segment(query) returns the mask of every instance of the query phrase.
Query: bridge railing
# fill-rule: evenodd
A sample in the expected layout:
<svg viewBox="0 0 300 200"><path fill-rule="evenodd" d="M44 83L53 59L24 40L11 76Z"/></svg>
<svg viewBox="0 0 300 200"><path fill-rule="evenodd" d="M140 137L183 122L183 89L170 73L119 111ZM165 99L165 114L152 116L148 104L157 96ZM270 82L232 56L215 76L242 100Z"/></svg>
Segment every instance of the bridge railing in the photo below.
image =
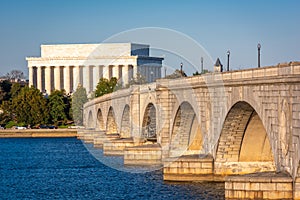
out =
<svg viewBox="0 0 300 200"><path fill-rule="evenodd" d="M286 77L299 76L300 74L300 62L291 62L289 63L283 63L276 66L271 66L259 68L255 68L239 70L232 71L219 73L209 73L196 76L187 77L175 79L161 79L157 80L157 85L159 86L177 89L184 88L195 87L196 85L200 87L202 86L205 87L209 85L216 85L223 84L227 82L238 81L243 82L241 81L249 80L254 81L252 80L259 79L266 80L274 78Z"/></svg>
<svg viewBox="0 0 300 200"><path fill-rule="evenodd" d="M120 98L128 96L131 94L134 88L135 87L131 87L129 88L128 88L117 90L112 93L107 94L100 97L98 97L94 99L91 100L84 105L85 108L102 102L108 101L112 99Z"/></svg>
<svg viewBox="0 0 300 200"><path fill-rule="evenodd" d="M141 85L134 85L129 88L125 89L118 90L114 92L92 100L85 104L85 108L86 107L99 103L113 99L120 98L128 96L135 90L139 90L139 92L144 93L152 91L160 87L166 87L170 89L174 89L198 87L206 87L210 85L218 85L234 81L238 81L242 82L246 80L250 80L252 81L255 79L269 80L273 77L285 77L300 76L300 62L291 62L289 63L282 63L275 66L271 66L259 68L254 68L218 73L209 73L196 76L187 77L175 79L159 79L155 82L147 84Z"/></svg>

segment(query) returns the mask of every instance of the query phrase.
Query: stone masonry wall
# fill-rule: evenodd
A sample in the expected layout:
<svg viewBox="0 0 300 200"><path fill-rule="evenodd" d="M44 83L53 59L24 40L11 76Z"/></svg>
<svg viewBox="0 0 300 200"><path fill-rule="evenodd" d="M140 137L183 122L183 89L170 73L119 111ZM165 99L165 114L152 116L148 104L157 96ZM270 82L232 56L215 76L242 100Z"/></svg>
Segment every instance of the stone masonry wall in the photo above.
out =
<svg viewBox="0 0 300 200"><path fill-rule="evenodd" d="M162 157L167 156L171 137L171 131L176 113L180 104L185 101L191 104L199 120L201 129L203 133L203 153L212 155L216 159L221 159L218 155L219 140L226 117L232 107L239 102L246 102L255 110L262 121L268 136L274 159L276 171L287 171L295 180L300 158L300 125L300 63L289 63L282 65L246 70L226 72L219 74L206 74L201 76L189 77L184 79L168 80L158 80L155 91L156 95L153 96L151 101L157 105L157 119L158 141L162 147ZM140 110L144 106L139 106L150 99L140 98L138 90L126 95L124 92L124 97L130 99L131 121L131 133L141 133L140 127L143 115ZM95 100L103 112L104 118L108 108L111 103L105 102L112 101L105 96ZM93 103L89 103L85 105L85 119L87 119L88 112ZM230 155L237 153L233 146L232 151L227 153ZM230 136L227 141L230 149ZM112 105L119 107L122 105ZM239 112L234 116L239 116ZM121 98L120 94L117 98Z"/></svg>

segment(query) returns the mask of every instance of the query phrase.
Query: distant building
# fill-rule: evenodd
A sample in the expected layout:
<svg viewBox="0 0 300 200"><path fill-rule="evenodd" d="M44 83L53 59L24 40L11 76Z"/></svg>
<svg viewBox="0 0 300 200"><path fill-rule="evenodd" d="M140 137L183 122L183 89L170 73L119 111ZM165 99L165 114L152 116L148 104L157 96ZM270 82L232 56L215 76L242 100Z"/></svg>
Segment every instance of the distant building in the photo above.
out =
<svg viewBox="0 0 300 200"><path fill-rule="evenodd" d="M222 65L220 60L218 57L214 66L214 72L223 72L223 65Z"/></svg>
<svg viewBox="0 0 300 200"><path fill-rule="evenodd" d="M18 83L22 85L27 85L29 81L25 79L19 79L15 78L17 79L12 79L5 77L0 77L0 82L5 81L9 81L11 83Z"/></svg>
<svg viewBox="0 0 300 200"><path fill-rule="evenodd" d="M24 85L28 84L29 81L25 79L19 79L15 78L17 79L10 79L9 81L12 83L21 83L19 84Z"/></svg>
<svg viewBox="0 0 300 200"><path fill-rule="evenodd" d="M92 92L95 88L100 78L108 78L115 77L122 82L123 86L127 84L139 73L145 77L147 82L152 82L161 77L162 57L149 57L149 45L126 43L105 43L101 44L73 44L51 45L41 45L41 57L27 57L29 72L29 85L32 85L44 92L51 93L49 91L65 89L66 93L72 93L77 87L80 84L87 89L87 92Z"/></svg>

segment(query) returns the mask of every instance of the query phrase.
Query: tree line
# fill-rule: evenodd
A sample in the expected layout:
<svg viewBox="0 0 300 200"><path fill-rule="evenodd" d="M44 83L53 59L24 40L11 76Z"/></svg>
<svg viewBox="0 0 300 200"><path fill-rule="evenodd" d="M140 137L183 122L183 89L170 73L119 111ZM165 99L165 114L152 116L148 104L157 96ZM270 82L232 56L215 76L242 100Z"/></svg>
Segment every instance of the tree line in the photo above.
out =
<svg viewBox="0 0 300 200"><path fill-rule="evenodd" d="M82 125L82 120L83 104L87 102L87 96L85 88L79 86L73 95L74 96L66 95L65 90L55 90L49 95L43 95L41 91L33 87L24 86L18 83L11 83L6 80L0 83L0 101L1 105L0 124L10 129L13 126L28 126L32 127L44 124L50 124L58 126L62 126L76 122L76 125Z"/></svg>
<svg viewBox="0 0 300 200"><path fill-rule="evenodd" d="M50 95L45 95L38 89L32 86L30 87L22 85L18 83L12 83L8 80L0 82L0 125L10 129L13 126L27 126L34 127L43 124L53 125L60 126L58 125L64 126L70 124L83 125L83 105L88 101L86 89L80 85L72 95L67 95L64 90L53 90ZM114 76L110 79L101 78L98 83L95 91L90 99L94 97L99 97L113 92L123 87ZM125 88L135 84L142 84L146 83L145 77L138 73L136 77L130 81L130 82Z"/></svg>

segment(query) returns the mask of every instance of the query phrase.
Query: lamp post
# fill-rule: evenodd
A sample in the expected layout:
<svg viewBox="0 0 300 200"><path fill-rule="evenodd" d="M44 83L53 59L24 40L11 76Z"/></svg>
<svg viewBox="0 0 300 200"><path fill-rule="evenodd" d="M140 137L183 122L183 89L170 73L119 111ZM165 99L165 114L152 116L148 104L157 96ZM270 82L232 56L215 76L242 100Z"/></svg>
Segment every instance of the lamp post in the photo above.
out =
<svg viewBox="0 0 300 200"><path fill-rule="evenodd" d="M258 68L260 68L260 55L261 45L259 42L257 46L258 52Z"/></svg>
<svg viewBox="0 0 300 200"><path fill-rule="evenodd" d="M180 71L182 77L183 75L183 63L181 62L180 67Z"/></svg>
<svg viewBox="0 0 300 200"><path fill-rule="evenodd" d="M203 57L201 57L201 72L200 72L202 75L203 71Z"/></svg>
<svg viewBox="0 0 300 200"><path fill-rule="evenodd" d="M227 53L227 71L229 71L229 66L230 54L230 50L228 50Z"/></svg>

